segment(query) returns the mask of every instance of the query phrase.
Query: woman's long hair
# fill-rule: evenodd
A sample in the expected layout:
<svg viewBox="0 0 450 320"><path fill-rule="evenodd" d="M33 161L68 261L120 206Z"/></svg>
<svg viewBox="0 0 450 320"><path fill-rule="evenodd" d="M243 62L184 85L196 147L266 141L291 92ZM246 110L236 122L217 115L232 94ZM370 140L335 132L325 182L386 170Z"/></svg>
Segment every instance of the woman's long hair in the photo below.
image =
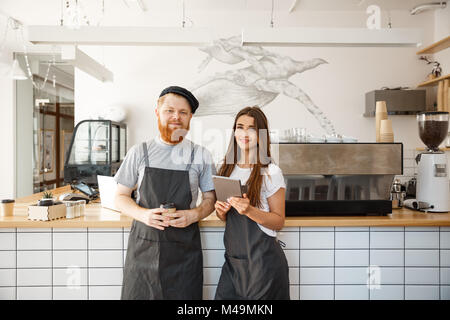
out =
<svg viewBox="0 0 450 320"><path fill-rule="evenodd" d="M238 118L244 115L251 116L254 120L255 129L257 133L257 154L256 163L253 164L252 170L249 178L246 184L247 188L247 195L250 201L250 204L255 207L260 207L261 203L260 194L263 180L263 176L261 173L261 168L267 168L271 162L270 145L270 138L267 118L260 108L257 106L243 108L236 116L233 127L233 131L227 152L218 173L221 176L229 177L233 171L238 162L238 151L239 147L236 142L235 135L236 127Z"/></svg>

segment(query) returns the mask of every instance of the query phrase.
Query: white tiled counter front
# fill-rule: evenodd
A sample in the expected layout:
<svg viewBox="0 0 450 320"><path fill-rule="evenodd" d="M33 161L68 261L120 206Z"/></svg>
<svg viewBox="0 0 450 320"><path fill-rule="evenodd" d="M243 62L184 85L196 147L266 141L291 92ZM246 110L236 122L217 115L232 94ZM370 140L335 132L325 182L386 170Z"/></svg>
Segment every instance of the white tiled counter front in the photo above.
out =
<svg viewBox="0 0 450 320"><path fill-rule="evenodd" d="M278 239L285 243L284 251L289 265L291 299L437 299L450 300L450 227L285 227L279 234ZM0 299L120 299L123 267L125 260L129 228L77 228L73 229L57 228L8 228L0 228ZM213 299L224 258L223 227L201 227L204 263L204 299Z"/></svg>

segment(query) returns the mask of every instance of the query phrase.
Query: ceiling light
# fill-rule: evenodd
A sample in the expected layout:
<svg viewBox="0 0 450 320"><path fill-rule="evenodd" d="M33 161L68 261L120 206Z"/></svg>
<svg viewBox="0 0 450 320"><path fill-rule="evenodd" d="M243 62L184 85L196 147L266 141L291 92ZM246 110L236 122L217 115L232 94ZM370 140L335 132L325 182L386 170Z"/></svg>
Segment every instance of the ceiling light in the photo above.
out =
<svg viewBox="0 0 450 320"><path fill-rule="evenodd" d="M105 27L83 26L76 30L66 28L59 26L28 26L28 39L32 44L87 45L98 45L102 46L113 45L125 46L154 45L162 45L195 46L209 44L214 40L210 29L200 28L159 27L116 27L111 26Z"/></svg>
<svg viewBox="0 0 450 320"><path fill-rule="evenodd" d="M24 80L28 79L25 72L24 71L21 67L17 59L14 59L12 67L10 73L11 77L15 80Z"/></svg>
<svg viewBox="0 0 450 320"><path fill-rule="evenodd" d="M444 9L446 6L446 1L441 1L439 2L434 2L422 4L417 6L410 10L410 14L413 15L420 14L421 12L433 9L440 9L438 8Z"/></svg>
<svg viewBox="0 0 450 320"><path fill-rule="evenodd" d="M242 32L242 45L249 45L274 46L345 46L368 47L384 46L393 47L398 46L402 47L407 46L417 46L421 45L422 33L420 29L402 29L398 28L378 29L356 28L305 28L245 28Z"/></svg>
<svg viewBox="0 0 450 320"><path fill-rule="evenodd" d="M127 7L130 7L129 3L137 3L139 7L140 10L144 12L148 10L147 9L143 1L144 0L123 0Z"/></svg>

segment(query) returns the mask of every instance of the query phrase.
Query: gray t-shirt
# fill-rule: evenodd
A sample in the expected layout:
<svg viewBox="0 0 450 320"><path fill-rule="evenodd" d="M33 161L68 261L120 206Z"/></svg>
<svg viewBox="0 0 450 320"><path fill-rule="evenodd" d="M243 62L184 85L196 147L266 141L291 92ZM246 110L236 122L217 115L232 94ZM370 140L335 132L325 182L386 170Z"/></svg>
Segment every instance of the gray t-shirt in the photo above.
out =
<svg viewBox="0 0 450 320"><path fill-rule="evenodd" d="M145 143L147 144L149 166L162 169L179 170L186 170L191 160L191 151L194 146L194 156L193 161L189 170L189 176L192 199L190 207L195 208L197 201L199 187L202 192L214 190L212 176L216 174L216 169L212 159L211 153L205 148L186 139L176 145L169 145L163 142L159 136ZM130 188L134 188L137 184L137 203L140 198L139 189L143 179L146 165L142 143L135 145L128 151L124 160L114 177L116 182Z"/></svg>

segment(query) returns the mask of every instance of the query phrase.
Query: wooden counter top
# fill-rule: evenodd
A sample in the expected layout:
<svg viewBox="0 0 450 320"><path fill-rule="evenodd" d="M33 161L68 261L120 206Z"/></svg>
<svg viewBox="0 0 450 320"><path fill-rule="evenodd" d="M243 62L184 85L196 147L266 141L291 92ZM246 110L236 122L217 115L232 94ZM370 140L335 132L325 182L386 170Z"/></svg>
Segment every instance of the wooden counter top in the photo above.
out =
<svg viewBox="0 0 450 320"><path fill-rule="evenodd" d="M50 221L32 221L27 219L27 207L41 198L41 194L36 194L31 196L22 198L16 200L14 216L10 217L0 217L0 228L123 228L130 228L132 219L115 211L103 208L98 201L90 202L86 207L85 215L81 217L72 219L62 219ZM404 208L393 210L393 213L386 216L372 216L368 217L362 216L340 217L286 217L285 227L297 227L301 226L308 227L345 226L351 227L366 226L450 226L450 213L429 213L419 212ZM219 220L213 212L210 216L200 222L200 227L221 227L226 226L224 222ZM70 192L70 187L66 186L52 191L56 197L65 192Z"/></svg>

